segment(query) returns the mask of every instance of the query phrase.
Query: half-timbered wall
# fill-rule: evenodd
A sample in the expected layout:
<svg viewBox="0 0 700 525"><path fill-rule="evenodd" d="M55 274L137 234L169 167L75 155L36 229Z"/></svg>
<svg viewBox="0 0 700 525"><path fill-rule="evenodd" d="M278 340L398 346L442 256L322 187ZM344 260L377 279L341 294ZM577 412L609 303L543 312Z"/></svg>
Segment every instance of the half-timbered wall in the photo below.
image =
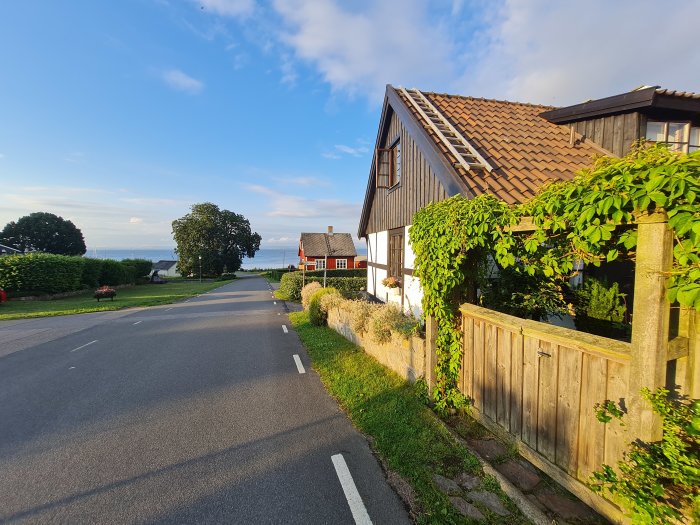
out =
<svg viewBox="0 0 700 525"><path fill-rule="evenodd" d="M411 136L405 130L395 113L391 117L388 133L379 147L386 148L399 136L401 141L401 182L396 186L389 189L376 189L366 232L373 233L410 225L414 214L429 203L446 199L448 195L444 188L417 147Z"/></svg>
<svg viewBox="0 0 700 525"><path fill-rule="evenodd" d="M644 116L637 112L628 113L597 118L572 123L576 132L617 156L623 156L629 152L633 142L642 137L646 122Z"/></svg>

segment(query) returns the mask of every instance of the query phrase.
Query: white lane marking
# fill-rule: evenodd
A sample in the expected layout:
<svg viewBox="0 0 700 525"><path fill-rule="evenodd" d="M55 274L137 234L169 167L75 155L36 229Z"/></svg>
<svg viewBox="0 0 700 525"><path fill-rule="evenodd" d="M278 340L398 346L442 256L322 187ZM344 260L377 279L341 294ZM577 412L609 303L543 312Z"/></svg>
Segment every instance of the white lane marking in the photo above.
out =
<svg viewBox="0 0 700 525"><path fill-rule="evenodd" d="M336 454L331 457L333 463L340 482L354 519L357 525L371 525L372 523L362 500L356 487L350 472L344 459L342 454Z"/></svg>
<svg viewBox="0 0 700 525"><path fill-rule="evenodd" d="M173 309L173 307L169 307L171 308L168 308L165 310L166 312Z"/></svg>
<svg viewBox="0 0 700 525"><path fill-rule="evenodd" d="M75 366L72 366L68 368L70 369L68 370L72 370L76 368Z"/></svg>
<svg viewBox="0 0 700 525"><path fill-rule="evenodd" d="M141 323L143 321L141 320L139 321L138 321L134 323L133 324L133 325L137 325Z"/></svg>
<svg viewBox="0 0 700 525"><path fill-rule="evenodd" d="M294 360L299 373L299 374L303 374L305 373L305 369L302 363L298 354L294 354L293 357Z"/></svg>
<svg viewBox="0 0 700 525"><path fill-rule="evenodd" d="M94 340L90 342L76 348L70 351L70 352L74 352L81 349L93 344L97 342L99 340Z"/></svg>
<svg viewBox="0 0 700 525"><path fill-rule="evenodd" d="M288 329L286 325L282 325L282 329L285 334L288 333Z"/></svg>
<svg viewBox="0 0 700 525"><path fill-rule="evenodd" d="M273 301L273 304L276 305L277 304L276 301Z"/></svg>

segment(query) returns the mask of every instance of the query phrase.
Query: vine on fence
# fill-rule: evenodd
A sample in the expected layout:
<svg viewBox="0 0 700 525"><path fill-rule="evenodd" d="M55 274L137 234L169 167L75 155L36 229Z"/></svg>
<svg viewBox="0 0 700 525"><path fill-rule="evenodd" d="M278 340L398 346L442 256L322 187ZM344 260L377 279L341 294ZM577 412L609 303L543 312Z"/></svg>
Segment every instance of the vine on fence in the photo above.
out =
<svg viewBox="0 0 700 525"><path fill-rule="evenodd" d="M673 267L668 281L669 299L700 310L700 153L685 155L672 152L662 145L646 147L640 145L624 158L602 158L572 180L550 184L531 200L521 205L510 206L486 193L471 200L458 196L425 207L416 214L410 232L410 240L415 256L415 273L420 279L423 290L423 311L437 320L438 385L434 393L438 409L461 406L465 400L456 387L461 363L461 331L458 325L458 305L463 302L478 303L477 289L485 290L490 266L495 262L501 269L508 268L539 280L542 297L527 296L531 304L546 300L549 308L556 311L566 308L563 297L550 293L569 278L577 261L595 265L625 257L634 258L637 239L635 220L638 214L666 210L675 240ZM512 229L523 217L532 217L533 230L526 233L518 233Z"/></svg>

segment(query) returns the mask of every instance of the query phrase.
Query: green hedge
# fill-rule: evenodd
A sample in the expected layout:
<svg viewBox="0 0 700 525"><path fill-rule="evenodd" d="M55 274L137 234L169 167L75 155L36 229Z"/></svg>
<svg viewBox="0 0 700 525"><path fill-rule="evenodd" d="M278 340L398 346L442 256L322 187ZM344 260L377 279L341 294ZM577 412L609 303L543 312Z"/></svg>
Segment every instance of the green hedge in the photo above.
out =
<svg viewBox="0 0 700 525"><path fill-rule="evenodd" d="M354 292L366 290L367 286L367 281L366 274L362 277L336 277L334 272L341 272L345 270L329 270L327 275L326 286L336 288L342 295L349 295ZM300 301L304 277L302 273L297 271L283 275L280 282L280 293L293 301ZM307 272L306 275L305 283L316 282L323 284L322 270L319 276L317 272ZM346 270L349 271L357 271L355 270Z"/></svg>
<svg viewBox="0 0 700 525"><path fill-rule="evenodd" d="M153 264L151 260L143 259L136 258L134 259L125 259L121 260L121 264L133 267L133 271L135 278L149 276L153 268Z"/></svg>
<svg viewBox="0 0 700 525"><path fill-rule="evenodd" d="M82 258L40 253L0 257L0 287L11 293L34 291L44 293L59 293L77 290L81 288L81 280L83 267Z"/></svg>
<svg viewBox="0 0 700 525"><path fill-rule="evenodd" d="M327 270L327 276L332 277L367 277L367 268L363 269L339 269ZM324 270L314 270L312 271L307 271L306 274L308 276L323 276Z"/></svg>
<svg viewBox="0 0 700 525"><path fill-rule="evenodd" d="M144 260L128 260L124 261L104 260L81 257L57 255L41 253L30 253L32 254L0 257L0 286L13 296L53 294L93 288L102 285L114 285L131 284L143 276L139 274L145 270L146 262L151 266L152 262Z"/></svg>

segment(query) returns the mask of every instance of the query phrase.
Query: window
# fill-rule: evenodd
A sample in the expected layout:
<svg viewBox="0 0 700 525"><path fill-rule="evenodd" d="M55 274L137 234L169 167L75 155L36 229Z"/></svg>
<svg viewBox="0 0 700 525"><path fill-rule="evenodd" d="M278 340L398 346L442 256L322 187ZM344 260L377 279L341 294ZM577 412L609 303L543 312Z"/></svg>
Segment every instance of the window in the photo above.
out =
<svg viewBox="0 0 700 525"><path fill-rule="evenodd" d="M647 121L646 139L649 141L667 143L672 151L678 151L691 153L700 149L700 127L691 127L690 123L678 122Z"/></svg>
<svg viewBox="0 0 700 525"><path fill-rule="evenodd" d="M376 188L390 188L399 184L401 179L401 146L400 137L396 137L390 148L378 148L375 156L376 162Z"/></svg>
<svg viewBox="0 0 700 525"><path fill-rule="evenodd" d="M326 268L324 259L316 259L315 264L316 264L316 268L317 270L321 270Z"/></svg>
<svg viewBox="0 0 700 525"><path fill-rule="evenodd" d="M347 269L347 259L336 259L336 269Z"/></svg>
<svg viewBox="0 0 700 525"><path fill-rule="evenodd" d="M397 278L401 281L403 274L403 259L404 237L404 232L403 228L389 231L389 244L388 248L389 264L389 275Z"/></svg>

